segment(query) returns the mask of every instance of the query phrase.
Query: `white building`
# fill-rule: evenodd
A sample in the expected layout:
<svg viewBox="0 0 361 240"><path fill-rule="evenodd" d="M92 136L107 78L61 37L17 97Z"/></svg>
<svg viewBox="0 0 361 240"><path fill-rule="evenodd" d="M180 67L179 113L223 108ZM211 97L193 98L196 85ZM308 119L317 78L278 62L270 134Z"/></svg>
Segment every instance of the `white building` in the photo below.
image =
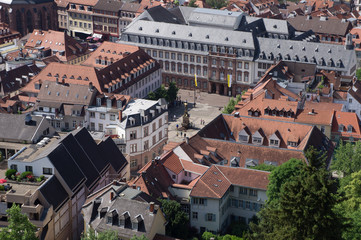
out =
<svg viewBox="0 0 361 240"><path fill-rule="evenodd" d="M361 119L361 84L359 81L355 81L354 85L349 90L347 94L347 98L346 101L335 101L335 102L344 104L344 111L356 113L359 119Z"/></svg>
<svg viewBox="0 0 361 240"><path fill-rule="evenodd" d="M216 233L224 231L229 224L236 221L241 221L248 223L252 218L261 208L267 199L266 192L269 172L243 168L236 168L216 165L212 165L208 170L199 180L193 188L190 195L191 199L191 203L190 222L192 227L194 227L201 233L205 231Z"/></svg>
<svg viewBox="0 0 361 240"><path fill-rule="evenodd" d="M123 95L104 95L103 98L97 96L96 106L90 106L87 110L86 117L87 127L92 131L96 131L105 132L106 135L112 136L113 140L119 145L124 144L123 153L130 155L130 167L133 171L138 170L148 162L153 159L161 153L163 145L167 142L168 136L168 116L167 103L163 100L155 101L140 99L130 100L130 96L124 96Z"/></svg>

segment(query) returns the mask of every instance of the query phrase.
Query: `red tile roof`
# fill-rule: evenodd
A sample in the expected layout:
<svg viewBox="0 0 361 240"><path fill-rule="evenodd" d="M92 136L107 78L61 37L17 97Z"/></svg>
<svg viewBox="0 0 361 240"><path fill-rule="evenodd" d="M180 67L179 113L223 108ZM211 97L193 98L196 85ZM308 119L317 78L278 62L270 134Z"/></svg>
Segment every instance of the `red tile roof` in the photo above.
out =
<svg viewBox="0 0 361 240"><path fill-rule="evenodd" d="M251 169L241 168L236 168L214 165L212 165L204 175L200 178L191 191L190 196L195 197L222 198L227 191L231 185L236 185L245 187L265 190L267 189L269 172L255 170Z"/></svg>
<svg viewBox="0 0 361 240"><path fill-rule="evenodd" d="M335 111L332 124L332 135L341 135L339 136L348 138L352 137L355 139L361 139L360 121L356 113L348 112ZM339 128L342 124L343 128L343 131L341 132L340 133ZM352 130L350 133L348 127L350 126Z"/></svg>

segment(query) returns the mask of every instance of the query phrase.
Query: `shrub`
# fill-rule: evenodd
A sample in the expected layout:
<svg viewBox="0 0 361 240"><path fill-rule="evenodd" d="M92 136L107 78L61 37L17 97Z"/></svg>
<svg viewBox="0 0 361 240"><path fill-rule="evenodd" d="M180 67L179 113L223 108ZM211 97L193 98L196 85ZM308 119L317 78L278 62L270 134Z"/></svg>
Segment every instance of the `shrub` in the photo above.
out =
<svg viewBox="0 0 361 240"><path fill-rule="evenodd" d="M29 180L27 181L33 182L34 181L34 177L31 173L30 175L28 175L25 177Z"/></svg>
<svg viewBox="0 0 361 240"><path fill-rule="evenodd" d="M42 180L46 179L45 178L44 174L43 176L42 174L39 178Z"/></svg>
<svg viewBox="0 0 361 240"><path fill-rule="evenodd" d="M0 191L5 191L5 189L4 185L0 185Z"/></svg>
<svg viewBox="0 0 361 240"><path fill-rule="evenodd" d="M36 179L37 182L41 182L43 180L39 177L37 178Z"/></svg>
<svg viewBox="0 0 361 240"><path fill-rule="evenodd" d="M13 175L14 177L16 173L16 170L14 169L8 169L5 174L6 178L10 179Z"/></svg>
<svg viewBox="0 0 361 240"><path fill-rule="evenodd" d="M32 175L32 172L28 171L21 173L20 177L22 178L20 179L23 179L27 177L28 175Z"/></svg>

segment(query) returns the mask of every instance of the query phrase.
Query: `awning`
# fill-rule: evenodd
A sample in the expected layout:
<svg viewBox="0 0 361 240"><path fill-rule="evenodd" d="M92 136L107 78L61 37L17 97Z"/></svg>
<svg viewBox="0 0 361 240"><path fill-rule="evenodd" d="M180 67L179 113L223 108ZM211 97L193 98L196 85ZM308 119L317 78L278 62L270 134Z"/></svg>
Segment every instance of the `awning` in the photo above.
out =
<svg viewBox="0 0 361 240"><path fill-rule="evenodd" d="M98 34L94 33L93 36L93 38L97 38L101 39L102 38L102 34Z"/></svg>
<svg viewBox="0 0 361 240"><path fill-rule="evenodd" d="M94 38L91 36L90 36L86 38L86 40L90 40Z"/></svg>

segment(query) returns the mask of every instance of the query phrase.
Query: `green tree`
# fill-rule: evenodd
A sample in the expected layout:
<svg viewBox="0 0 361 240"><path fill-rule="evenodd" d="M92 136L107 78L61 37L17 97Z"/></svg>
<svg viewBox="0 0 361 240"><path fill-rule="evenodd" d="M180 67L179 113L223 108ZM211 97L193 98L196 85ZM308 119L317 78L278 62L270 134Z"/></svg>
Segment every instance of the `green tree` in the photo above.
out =
<svg viewBox="0 0 361 240"><path fill-rule="evenodd" d="M361 142L357 141L356 144L352 144L349 142L345 143L341 141L335 152L334 158L331 165L331 169L336 171L339 175L343 175L345 177L349 177L352 173L357 172L361 170Z"/></svg>
<svg viewBox="0 0 361 240"><path fill-rule="evenodd" d="M139 236L134 235L131 239L132 240L148 240L148 238L146 236L142 235L138 237Z"/></svg>
<svg viewBox="0 0 361 240"><path fill-rule="evenodd" d="M343 228L342 218L336 214L333 210L337 200L337 196L334 191L334 184L325 168L320 163L324 162L324 155L312 148L311 148L308 155L314 159L307 158L309 165L303 164L300 172L282 185L279 197L278 204L268 204L266 208L262 209L260 215L260 222L257 224L251 224L251 229L253 233L250 238L253 239L275 239L284 240L289 239L298 240L309 239L320 239L324 240L333 239L340 239Z"/></svg>
<svg viewBox="0 0 361 240"><path fill-rule="evenodd" d="M227 105L225 106L223 111L222 112L226 114L230 114L234 111L236 103L236 102L233 97L232 97L229 101Z"/></svg>
<svg viewBox="0 0 361 240"><path fill-rule="evenodd" d="M361 68L360 68L356 70L356 76L358 80L361 80Z"/></svg>
<svg viewBox="0 0 361 240"><path fill-rule="evenodd" d="M188 6L191 7L195 7L195 8L199 6L196 4L196 0L190 0Z"/></svg>
<svg viewBox="0 0 361 240"><path fill-rule="evenodd" d="M166 101L167 99L168 103L173 103L176 99L178 94L179 88L177 87L175 82L170 82L167 92Z"/></svg>
<svg viewBox="0 0 361 240"><path fill-rule="evenodd" d="M287 182L292 180L292 178L296 176L300 173L301 169L301 168L304 164L302 160L292 158L288 161L279 166L278 166L273 170L269 176L269 184L267 188L267 191L268 203L277 203L279 199L282 186Z"/></svg>
<svg viewBox="0 0 361 240"><path fill-rule="evenodd" d="M94 230L90 228L88 232L83 236L82 236L81 240L118 240L118 235L116 231L110 231L100 232L97 234L96 235Z"/></svg>
<svg viewBox="0 0 361 240"><path fill-rule="evenodd" d="M351 174L350 179L347 185L342 187L342 191L345 195L343 200L334 208L336 212L344 217L344 224L349 227L344 230L342 235L343 239L359 239L361 235L361 171L359 171Z"/></svg>
<svg viewBox="0 0 361 240"><path fill-rule="evenodd" d="M227 1L225 0L206 0L206 4L207 4L212 8L219 9L226 6L227 5Z"/></svg>
<svg viewBox="0 0 361 240"><path fill-rule="evenodd" d="M173 200L158 199L161 203L162 207L162 209L166 217L168 223L166 226L166 232L168 236L170 236L183 239L187 238L189 227L188 225L189 221L188 215L181 209L181 204Z"/></svg>
<svg viewBox="0 0 361 240"><path fill-rule="evenodd" d="M5 240L34 240L38 239L35 234L36 230L36 228L29 220L27 216L27 215L21 213L21 210L19 206L15 204L14 203L12 207L6 211L8 216L8 220L9 224L8 227L1 228L0 233L0 239Z"/></svg>
<svg viewBox="0 0 361 240"><path fill-rule="evenodd" d="M267 171L271 172L277 168L277 166L266 164L262 163L264 164L257 165L253 167L249 167L249 168L258 170Z"/></svg>

